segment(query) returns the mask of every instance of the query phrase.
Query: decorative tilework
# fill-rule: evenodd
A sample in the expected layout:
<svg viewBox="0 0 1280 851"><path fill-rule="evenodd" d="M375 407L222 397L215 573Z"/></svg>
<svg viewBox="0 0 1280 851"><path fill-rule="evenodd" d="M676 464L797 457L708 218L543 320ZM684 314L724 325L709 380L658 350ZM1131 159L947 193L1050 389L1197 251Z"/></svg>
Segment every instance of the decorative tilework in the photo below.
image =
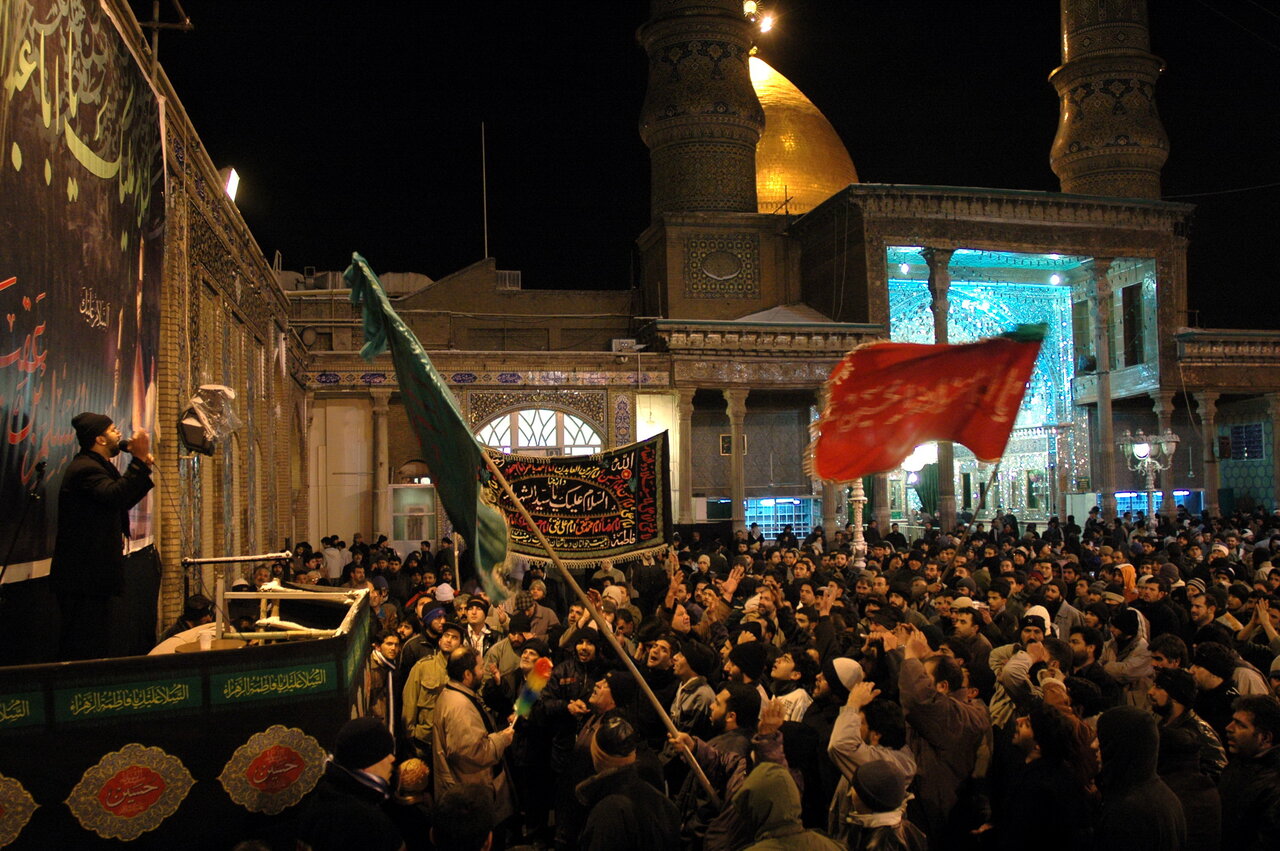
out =
<svg viewBox="0 0 1280 851"><path fill-rule="evenodd" d="M607 400L605 391L590 392L561 390L560 391L498 392L472 391L467 394L466 404L467 416L473 428L479 427L501 413L523 408L553 408L572 412L588 420L599 433L606 433L604 425L607 420L606 411Z"/></svg>
<svg viewBox="0 0 1280 851"><path fill-rule="evenodd" d="M615 397L614 404L614 431L615 445L621 446L631 442L632 430L632 413L631 396L624 394L620 394Z"/></svg>
<svg viewBox="0 0 1280 851"><path fill-rule="evenodd" d="M753 233L705 233L692 235L685 239L684 252L684 296L694 298L757 298L760 294L759 268L760 260L759 236Z"/></svg>

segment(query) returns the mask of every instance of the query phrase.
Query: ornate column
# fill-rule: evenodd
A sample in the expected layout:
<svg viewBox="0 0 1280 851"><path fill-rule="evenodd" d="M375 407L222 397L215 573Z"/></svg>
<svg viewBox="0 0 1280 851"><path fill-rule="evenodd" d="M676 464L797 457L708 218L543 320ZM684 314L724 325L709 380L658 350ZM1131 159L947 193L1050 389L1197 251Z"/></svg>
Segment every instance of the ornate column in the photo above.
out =
<svg viewBox="0 0 1280 851"><path fill-rule="evenodd" d="M678 481L680 489L677 516L677 523L684 525L693 523L695 516L693 508L692 479L692 425L693 401L696 388L684 387L678 389L679 440Z"/></svg>
<svg viewBox="0 0 1280 851"><path fill-rule="evenodd" d="M1115 454L1116 450L1112 412L1110 373L1110 339L1112 292L1108 276L1112 258L1094 258L1086 263L1092 274L1092 284L1090 288L1090 299L1093 304L1093 339L1096 362L1096 384L1098 424L1097 445L1093 470L1094 486L1100 493L1103 518L1115 519L1117 506L1115 495Z"/></svg>
<svg viewBox="0 0 1280 851"><path fill-rule="evenodd" d="M1217 454L1216 404L1220 394L1213 391L1201 391L1194 394L1197 405L1204 437L1203 457L1204 507L1211 517L1217 517L1221 514L1219 505L1220 473Z"/></svg>
<svg viewBox="0 0 1280 851"><path fill-rule="evenodd" d="M727 407L727 411L730 421L730 431L732 447L731 460L731 479L732 518L735 529L745 528L745 476L743 446L744 424L747 397L750 389L742 388L727 388L722 391Z"/></svg>
<svg viewBox="0 0 1280 851"><path fill-rule="evenodd" d="M374 537L382 533L392 538L390 506L388 498L389 470L389 456L387 420L391 390L375 389L372 393L373 402L372 411L373 438L372 443L372 484Z"/></svg>
<svg viewBox="0 0 1280 851"><path fill-rule="evenodd" d="M931 307L933 315L935 343L944 344L949 341L948 328L950 274L948 265L955 249L926 247L921 252L929 267L928 287L931 295ZM949 532L955 528L957 521L954 461L954 447L950 441L939 441L937 445L938 453L938 508L936 520L940 529Z"/></svg>
<svg viewBox="0 0 1280 851"><path fill-rule="evenodd" d="M1059 127L1050 152L1051 167L1060 179L1062 192L1130 198L1161 198L1161 169L1168 155L1168 140L1157 111L1153 92L1164 62L1151 53L1146 0L1104 3L1093 0L1061 0L1062 65L1049 76L1060 98Z"/></svg>
<svg viewBox="0 0 1280 851"><path fill-rule="evenodd" d="M1174 391L1158 390L1150 393L1153 403L1153 408L1158 420L1158 434L1172 432L1172 417L1174 405ZM1171 457L1168 469L1163 471L1161 475L1161 493L1163 511L1158 512L1171 519L1176 518L1176 511L1175 498L1173 492L1174 463Z"/></svg>

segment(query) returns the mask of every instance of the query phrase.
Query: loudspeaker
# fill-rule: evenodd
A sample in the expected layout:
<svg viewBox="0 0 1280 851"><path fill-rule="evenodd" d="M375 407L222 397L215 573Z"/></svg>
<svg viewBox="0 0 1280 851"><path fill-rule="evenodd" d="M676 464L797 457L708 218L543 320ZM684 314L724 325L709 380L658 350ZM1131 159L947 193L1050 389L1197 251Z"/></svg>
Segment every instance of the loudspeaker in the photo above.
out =
<svg viewBox="0 0 1280 851"><path fill-rule="evenodd" d="M186 450L212 456L218 441L233 433L241 424L233 409L233 405L236 395L233 389L220 385L200 385L195 396L190 399L190 407L183 412L178 423L178 434L180 442Z"/></svg>

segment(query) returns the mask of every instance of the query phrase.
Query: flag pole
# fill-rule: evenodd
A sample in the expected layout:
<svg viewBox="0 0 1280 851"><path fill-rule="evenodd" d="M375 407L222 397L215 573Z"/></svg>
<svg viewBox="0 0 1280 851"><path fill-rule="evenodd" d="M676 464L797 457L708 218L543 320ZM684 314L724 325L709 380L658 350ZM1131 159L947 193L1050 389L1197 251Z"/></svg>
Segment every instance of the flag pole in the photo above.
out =
<svg viewBox="0 0 1280 851"><path fill-rule="evenodd" d="M668 713L641 674L630 656L623 647L596 607L567 569L495 463L489 452L482 447L481 453L487 468L516 508L530 530L579 600L591 614L601 633L622 661L673 737L679 733ZM708 794L713 805L718 810L721 806L720 799L692 752L687 748L677 745L678 749Z"/></svg>
<svg viewBox="0 0 1280 851"><path fill-rule="evenodd" d="M996 462L986 487L980 496L979 503L974 513L974 519L977 523L985 506L988 494L992 491L998 472L1003 460L1003 456ZM993 527L995 518L993 516Z"/></svg>

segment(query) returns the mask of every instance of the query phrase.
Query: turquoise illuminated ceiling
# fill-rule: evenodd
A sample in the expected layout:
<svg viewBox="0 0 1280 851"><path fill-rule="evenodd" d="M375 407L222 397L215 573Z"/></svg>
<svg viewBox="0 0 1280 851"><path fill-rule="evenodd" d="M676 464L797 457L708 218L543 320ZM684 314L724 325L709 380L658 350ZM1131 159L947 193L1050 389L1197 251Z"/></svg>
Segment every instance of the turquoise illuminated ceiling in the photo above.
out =
<svg viewBox="0 0 1280 851"><path fill-rule="evenodd" d="M1004 333L1021 324L1046 323L1050 327L1015 425L1019 428L1049 425L1073 421L1070 379L1072 374L1071 289L1062 279L1088 258L1064 255L960 250L954 252L948 267L952 278L949 294L948 333L951 343L970 342ZM889 247L886 253L890 307L890 336L894 341L932 343L934 338L925 260L915 247Z"/></svg>

